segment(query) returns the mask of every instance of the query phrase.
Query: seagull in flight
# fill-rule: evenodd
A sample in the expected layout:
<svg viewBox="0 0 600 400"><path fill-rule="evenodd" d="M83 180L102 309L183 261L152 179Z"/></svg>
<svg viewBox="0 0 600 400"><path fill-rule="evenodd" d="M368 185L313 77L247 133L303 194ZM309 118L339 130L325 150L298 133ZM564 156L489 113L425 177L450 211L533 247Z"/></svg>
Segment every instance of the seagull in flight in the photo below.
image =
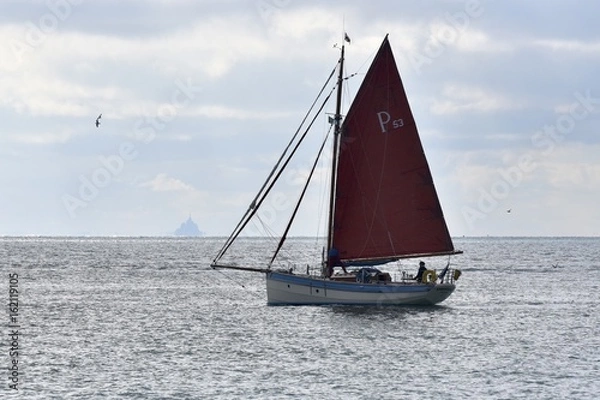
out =
<svg viewBox="0 0 600 400"><path fill-rule="evenodd" d="M95 122L96 127L98 128L100 124L100 120L102 116L102 114L100 114L97 118Z"/></svg>
<svg viewBox="0 0 600 400"><path fill-rule="evenodd" d="M506 211L507 213L511 213L511 209L507 209Z"/></svg>

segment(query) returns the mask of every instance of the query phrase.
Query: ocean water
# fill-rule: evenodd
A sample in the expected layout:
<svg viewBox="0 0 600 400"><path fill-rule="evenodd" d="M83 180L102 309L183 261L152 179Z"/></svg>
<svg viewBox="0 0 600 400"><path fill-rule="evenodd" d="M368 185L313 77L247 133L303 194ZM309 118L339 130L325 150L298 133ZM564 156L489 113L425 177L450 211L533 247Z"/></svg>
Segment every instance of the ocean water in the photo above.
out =
<svg viewBox="0 0 600 400"><path fill-rule="evenodd" d="M598 313L600 277L600 238L456 238L455 245L466 253L453 258L453 264L463 272L454 295L436 307L267 307L263 275L255 273L210 270L209 264L224 239L216 238L4 238L0 238L1 291L5 305L18 300L17 310L6 307L1 320L3 343L0 358L3 364L1 398L38 399L598 399L600 395L600 329ZM287 262L297 257L300 265L321 253L312 239L292 239ZM256 239L241 242L245 250L239 257L268 254L271 242ZM416 261L404 261L400 268L416 272ZM9 286L17 289L10 298Z"/></svg>

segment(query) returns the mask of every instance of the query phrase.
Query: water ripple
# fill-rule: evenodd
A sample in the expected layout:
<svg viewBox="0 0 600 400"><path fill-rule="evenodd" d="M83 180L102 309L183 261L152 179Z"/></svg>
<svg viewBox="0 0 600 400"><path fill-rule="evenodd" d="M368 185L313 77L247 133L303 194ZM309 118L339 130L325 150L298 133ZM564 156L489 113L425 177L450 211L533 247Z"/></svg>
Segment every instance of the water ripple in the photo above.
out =
<svg viewBox="0 0 600 400"><path fill-rule="evenodd" d="M455 399L472 398L499 399L595 399L600 391L600 339L598 327L599 238L459 238L456 244L466 252L456 262L465 266L457 290L445 304L434 307L267 307L262 275L213 271L207 268L221 241L216 239L127 238L0 238L0 261L3 272L19 272L20 295L22 364L21 394L28 399L275 399L399 399ZM294 259L301 265L318 259L320 251L309 240L295 239L289 251L302 253ZM248 253L263 257L268 244L259 240L247 240Z"/></svg>

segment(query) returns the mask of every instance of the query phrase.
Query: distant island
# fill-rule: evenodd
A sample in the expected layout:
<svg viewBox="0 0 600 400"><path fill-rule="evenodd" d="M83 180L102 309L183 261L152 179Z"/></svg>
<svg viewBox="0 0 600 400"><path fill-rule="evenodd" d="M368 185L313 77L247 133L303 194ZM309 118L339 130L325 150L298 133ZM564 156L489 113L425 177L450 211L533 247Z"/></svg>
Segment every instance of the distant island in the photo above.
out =
<svg viewBox="0 0 600 400"><path fill-rule="evenodd" d="M173 233L177 236L203 236L203 234L199 229L197 224L192 220L191 215L190 215L187 221L181 224L180 227Z"/></svg>

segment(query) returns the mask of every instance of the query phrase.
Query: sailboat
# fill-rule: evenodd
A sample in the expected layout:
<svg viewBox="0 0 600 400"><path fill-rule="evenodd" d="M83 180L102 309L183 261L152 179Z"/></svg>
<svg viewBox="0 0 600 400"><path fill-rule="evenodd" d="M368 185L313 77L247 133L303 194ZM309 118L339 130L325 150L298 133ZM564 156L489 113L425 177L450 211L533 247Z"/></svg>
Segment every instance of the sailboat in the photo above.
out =
<svg viewBox="0 0 600 400"><path fill-rule="evenodd" d="M314 117L304 132L299 128L244 215L211 264L212 268L226 268L264 273L266 278L267 304L272 305L433 305L442 302L454 292L460 270L450 268L450 256L462 253L454 248L409 104L387 34L369 68L345 116L341 115L342 85L345 81L344 70L345 43L338 47L341 55L327 82L337 73L337 83L314 114L319 116L329 98L336 91L336 113L330 119L334 139L323 141L308 177L309 182L326 143L332 143L331 172L326 244L323 249L317 273L275 267L275 262L303 199L308 183L304 187L294 211L273 255L264 267L224 262L224 256L262 204L315 121ZM416 278L404 272L399 279L383 269L403 259L420 258L448 255L447 265L439 272L429 269Z"/></svg>

